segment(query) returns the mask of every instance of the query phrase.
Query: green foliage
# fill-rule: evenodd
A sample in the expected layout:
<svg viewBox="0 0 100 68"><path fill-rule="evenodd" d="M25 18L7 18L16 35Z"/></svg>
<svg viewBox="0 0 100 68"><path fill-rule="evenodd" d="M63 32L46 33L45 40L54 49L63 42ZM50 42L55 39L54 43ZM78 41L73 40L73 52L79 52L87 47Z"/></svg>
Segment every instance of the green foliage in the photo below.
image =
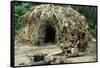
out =
<svg viewBox="0 0 100 68"><path fill-rule="evenodd" d="M92 33L93 37L97 38L96 37L96 33L97 25L97 7L93 6L71 6L80 13L85 16L88 22L89 27L90 27L89 31Z"/></svg>
<svg viewBox="0 0 100 68"><path fill-rule="evenodd" d="M15 2L15 32L18 33L18 32L22 26L22 24L20 20L20 17L24 14L29 10L30 10L31 6L32 8L33 3L27 3L19 2Z"/></svg>

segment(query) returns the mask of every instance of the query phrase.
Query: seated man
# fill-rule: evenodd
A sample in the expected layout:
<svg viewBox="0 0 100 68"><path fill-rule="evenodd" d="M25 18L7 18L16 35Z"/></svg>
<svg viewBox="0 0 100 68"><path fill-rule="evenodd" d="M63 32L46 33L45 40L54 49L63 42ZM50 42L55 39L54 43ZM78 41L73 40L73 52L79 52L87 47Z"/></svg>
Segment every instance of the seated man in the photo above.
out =
<svg viewBox="0 0 100 68"><path fill-rule="evenodd" d="M85 33L81 31L80 30L78 37L79 38L78 49L80 52L84 52L85 51L88 44L87 40L85 36Z"/></svg>

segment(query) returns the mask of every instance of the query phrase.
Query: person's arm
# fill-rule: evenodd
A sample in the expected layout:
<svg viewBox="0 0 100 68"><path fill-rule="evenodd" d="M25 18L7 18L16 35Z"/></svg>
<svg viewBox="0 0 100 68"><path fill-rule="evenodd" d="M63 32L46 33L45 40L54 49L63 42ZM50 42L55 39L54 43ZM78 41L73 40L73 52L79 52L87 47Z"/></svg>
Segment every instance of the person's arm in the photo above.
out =
<svg viewBox="0 0 100 68"><path fill-rule="evenodd" d="M79 43L79 39L77 42L77 46Z"/></svg>

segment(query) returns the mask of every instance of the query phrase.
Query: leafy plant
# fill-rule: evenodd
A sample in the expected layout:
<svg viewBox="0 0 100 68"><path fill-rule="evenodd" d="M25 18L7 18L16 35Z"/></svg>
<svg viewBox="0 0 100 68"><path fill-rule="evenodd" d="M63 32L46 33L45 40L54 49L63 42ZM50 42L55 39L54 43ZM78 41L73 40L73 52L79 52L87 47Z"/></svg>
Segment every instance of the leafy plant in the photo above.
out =
<svg viewBox="0 0 100 68"><path fill-rule="evenodd" d="M33 5L33 3L25 3L19 2L15 2L15 32L18 33L18 31L22 28L22 24L20 20L19 20L21 16L27 12L29 9L30 11L30 9Z"/></svg>
<svg viewBox="0 0 100 68"><path fill-rule="evenodd" d="M89 28L90 26L89 31L92 33L93 37L97 38L96 37L97 24L97 8L94 6L72 6L73 8L86 17L88 22Z"/></svg>

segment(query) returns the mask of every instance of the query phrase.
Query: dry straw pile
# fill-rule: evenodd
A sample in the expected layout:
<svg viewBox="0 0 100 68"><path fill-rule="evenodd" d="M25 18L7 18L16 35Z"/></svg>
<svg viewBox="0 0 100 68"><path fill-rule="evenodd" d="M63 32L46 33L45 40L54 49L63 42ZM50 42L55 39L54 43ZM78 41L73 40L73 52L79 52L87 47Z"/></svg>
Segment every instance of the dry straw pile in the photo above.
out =
<svg viewBox="0 0 100 68"><path fill-rule="evenodd" d="M32 9L28 11L21 17L22 25L23 23L23 28L21 29L19 33L16 37L16 42L18 42L29 43L33 45L37 45L43 43L45 41L46 31L48 30L45 30L49 27L53 29L51 30L53 30L55 35L54 38L55 36L54 41L56 43L60 43L64 42L69 41L70 37L70 33L72 32L77 33L78 31L82 31L85 32L85 33L88 39L91 35L88 30L89 27L88 27L86 18L68 5L66 7L58 6L60 5L46 4L42 4L44 5L39 5L34 8L35 7L30 8Z"/></svg>

